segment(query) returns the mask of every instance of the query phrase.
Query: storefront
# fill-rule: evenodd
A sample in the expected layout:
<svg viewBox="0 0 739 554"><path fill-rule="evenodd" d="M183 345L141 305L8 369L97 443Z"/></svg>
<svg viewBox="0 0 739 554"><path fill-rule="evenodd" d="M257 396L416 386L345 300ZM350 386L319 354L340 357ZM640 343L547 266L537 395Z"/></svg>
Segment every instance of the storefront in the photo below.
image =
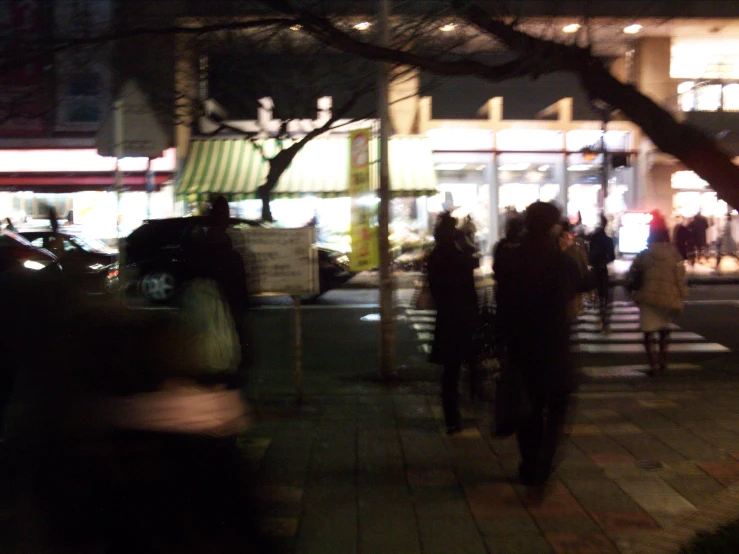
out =
<svg viewBox="0 0 739 554"><path fill-rule="evenodd" d="M537 201L557 202L573 222L579 218L590 231L596 227L602 212L614 221L633 204L635 191L633 139L632 131L610 129L605 135L605 156L603 152L602 132L591 128L566 130L539 128L532 122L525 128L516 128L516 122L506 122L511 128L497 130L440 128L430 130L428 134L434 147L434 161L441 191L447 195L447 204L452 205L455 216L471 215L477 223L479 248L486 253L504 232L506 220L511 214L520 213L531 203ZM438 202L429 204L429 211L442 208ZM540 122L539 127L552 126Z"/></svg>
<svg viewBox="0 0 739 554"><path fill-rule="evenodd" d="M349 143L346 134L334 134L311 140L300 151L280 179L273 193L270 208L276 224L287 227L296 227L311 223L317 226L319 240L344 250L350 250L349 232L351 209L351 201L348 195L349 157ZM200 202L221 193L228 198L234 216L252 219L261 219L262 201L257 198L256 191L266 178L269 167L262 154L248 139L194 139L177 187L177 196L190 212L196 210ZM433 168L429 141L422 137L393 137L390 142L390 156L391 210L392 214L391 239L398 253L412 243L424 240L428 234L428 219L426 215L426 198L437 193L437 180ZM274 155L279 147L274 141L264 141L261 145L268 157ZM371 151L371 162L376 169L377 145L376 140ZM377 188L377 169L371 172L371 187ZM375 194L363 200L373 204L379 202Z"/></svg>
<svg viewBox="0 0 739 554"><path fill-rule="evenodd" d="M172 217L175 209L173 180L176 161L174 149L167 149L161 158L152 160L147 174L148 159L139 158L124 158L120 160L123 189L120 194L115 191L116 158L98 156L95 149L58 149L54 150L0 150L0 215L3 221L10 220L16 227L31 226L48 226L49 208L53 207L64 224L70 218L77 229L91 237L114 243L119 235L126 236L146 219Z"/></svg>

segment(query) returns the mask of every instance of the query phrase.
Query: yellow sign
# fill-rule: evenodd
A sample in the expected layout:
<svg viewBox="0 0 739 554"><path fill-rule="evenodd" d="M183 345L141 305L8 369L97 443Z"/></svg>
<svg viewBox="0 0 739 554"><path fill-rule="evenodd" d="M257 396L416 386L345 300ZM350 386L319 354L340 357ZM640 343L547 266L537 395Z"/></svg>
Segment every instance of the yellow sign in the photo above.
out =
<svg viewBox="0 0 739 554"><path fill-rule="evenodd" d="M352 247L352 252L350 258L350 266L353 271L362 271L374 268L378 265L378 258L376 226L372 223L375 218L376 199L370 188L370 171L369 148L371 137L371 128L350 131L349 193L352 199L351 210L351 225L350 232Z"/></svg>

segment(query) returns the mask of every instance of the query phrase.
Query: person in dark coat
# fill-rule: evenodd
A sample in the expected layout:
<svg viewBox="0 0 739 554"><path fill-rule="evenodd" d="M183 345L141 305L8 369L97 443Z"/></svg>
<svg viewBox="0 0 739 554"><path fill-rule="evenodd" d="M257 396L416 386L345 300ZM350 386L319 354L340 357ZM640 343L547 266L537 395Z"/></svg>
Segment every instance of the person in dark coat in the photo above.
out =
<svg viewBox="0 0 739 554"><path fill-rule="evenodd" d="M446 426L448 435L462 431L458 388L461 366L470 349L473 332L476 328L478 316L478 304L473 273L479 262L470 250L460 244L456 218L444 212L438 219L434 235L436 244L429 257L427 266L429 287L437 308L434 338L430 360L443 366L442 385L442 402Z"/></svg>
<svg viewBox="0 0 739 554"><path fill-rule="evenodd" d="M499 323L506 328L504 336L509 363L514 370L520 372L524 389L530 401L531 411L519 426L517 437L521 458L519 469L521 480L526 485L540 487L545 484L552 470L556 451L561 437L570 401L570 394L575 388L575 375L569 348L570 336L568 306L577 292L578 270L575 261L561 250L557 241L560 230L560 210L552 204L536 201L528 207L525 214L525 234L519 246L495 262L495 277L499 284L499 290L506 295L505 308Z"/></svg>
<svg viewBox="0 0 739 554"><path fill-rule="evenodd" d="M693 253L695 246L693 241L692 234L686 225L682 216L679 216L673 231L673 241L684 261L692 261Z"/></svg>
<svg viewBox="0 0 739 554"><path fill-rule="evenodd" d="M702 259L705 260L708 253L707 238L707 232L709 225L707 218L699 211L693 218L688 227L692 235L696 250L696 259L698 260Z"/></svg>
<svg viewBox="0 0 739 554"><path fill-rule="evenodd" d="M207 233L204 239L196 242L193 246L193 255L188 274L189 279L199 278L212 279L220 285L224 297L229 306L239 338L241 349L241 357L240 370L237 375L235 386L243 386L245 379L244 371L249 365L251 353L245 320L249 302L246 273L241 255L233 247L231 239L227 232L230 217L228 203L224 196L219 196L214 200L209 218Z"/></svg>
<svg viewBox="0 0 739 554"><path fill-rule="evenodd" d="M608 221L604 214L600 215L600 225L591 236L588 245L588 261L592 269L598 300L598 305L602 332L606 334L610 333L608 319L612 301L608 269L608 265L615 260L615 247L613 239L606 234L605 229Z"/></svg>

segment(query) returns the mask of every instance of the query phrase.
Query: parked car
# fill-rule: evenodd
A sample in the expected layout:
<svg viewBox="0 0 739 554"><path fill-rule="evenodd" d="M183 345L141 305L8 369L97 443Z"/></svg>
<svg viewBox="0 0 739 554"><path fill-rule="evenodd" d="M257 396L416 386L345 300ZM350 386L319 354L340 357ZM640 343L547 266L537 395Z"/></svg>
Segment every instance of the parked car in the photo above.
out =
<svg viewBox="0 0 739 554"><path fill-rule="evenodd" d="M119 280L119 268L117 252L108 248L104 243L67 232L61 231L56 234L61 237L63 250L59 255L59 263L66 274L73 276L77 283L81 285L86 292L97 293L110 293L117 287ZM18 232L34 246L48 250L54 235L53 230L34 230L28 231L22 230Z"/></svg>
<svg viewBox="0 0 739 554"><path fill-rule="evenodd" d="M131 233L125 241L123 276L123 286L128 288L135 286L139 293L152 302L163 303L170 301L185 278L185 270L190 259L193 243L205 234L209 219L202 216L192 216L148 221ZM319 293L310 299L314 299L322 294L348 281L354 274L349 269L349 261L346 254L322 245L314 245L318 256L319 274ZM267 226L264 222L251 220L232 218L231 225Z"/></svg>
<svg viewBox="0 0 739 554"><path fill-rule="evenodd" d="M2 267L5 269L10 269L15 266L19 266L31 271L50 270L60 270L57 258L49 251L35 246L26 239L16 233L6 229L0 229L0 251L3 257L3 262Z"/></svg>

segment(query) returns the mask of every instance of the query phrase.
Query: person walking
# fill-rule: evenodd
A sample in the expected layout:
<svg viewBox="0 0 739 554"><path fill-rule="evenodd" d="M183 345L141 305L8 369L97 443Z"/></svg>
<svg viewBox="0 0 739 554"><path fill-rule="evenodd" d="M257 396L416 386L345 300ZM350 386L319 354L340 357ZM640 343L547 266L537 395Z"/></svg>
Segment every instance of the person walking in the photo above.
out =
<svg viewBox="0 0 739 554"><path fill-rule="evenodd" d="M588 245L588 262L592 268L597 299L597 303L602 333L606 334L610 333L608 317L610 312L612 298L609 278L608 265L615 260L615 247L613 239L606 234L607 219L603 213L600 217L600 225L591 236Z"/></svg>
<svg viewBox="0 0 739 554"><path fill-rule="evenodd" d="M626 281L631 283L632 297L640 309L640 322L650 375L662 374L666 370L670 328L674 317L682 313L684 300L688 296L685 268L682 257L675 246L670 242L669 231L664 227L655 227L650 232L647 248L638 254L632 264Z"/></svg>
<svg viewBox="0 0 739 554"><path fill-rule="evenodd" d="M566 219L561 222L561 232L559 236L559 244L560 248L564 253L572 258L575 263L578 270L578 280L577 293L574 298L569 304L568 313L568 318L570 322L574 322L578 317L584 314L585 296L592 288L592 281L591 274L588 264L588 257L586 248L582 239L572 233L572 224Z"/></svg>
<svg viewBox="0 0 739 554"><path fill-rule="evenodd" d="M673 231L673 242L680 253L684 261L688 261L692 266L694 245L692 234L685 224L685 220L682 216L678 216L676 224Z"/></svg>
<svg viewBox="0 0 739 554"><path fill-rule="evenodd" d="M445 211L438 218L434 234L435 244L427 263L429 289L436 305L436 316L434 336L429 361L443 366L441 387L442 403L447 434L452 435L459 433L462 429L458 390L461 366L469 352L473 332L477 326L478 312L478 302L474 279L474 270L480 263L471 250L460 243L460 235L456 227L458 221Z"/></svg>
<svg viewBox="0 0 739 554"><path fill-rule="evenodd" d="M708 254L707 241L707 231L709 228L709 224L707 218L699 211L693 218L688 227L692 235L696 250L696 261L706 260Z"/></svg>
<svg viewBox="0 0 739 554"><path fill-rule="evenodd" d="M575 261L561 250L557 241L560 233L561 211L551 203L535 202L525 210L525 234L520 243L504 257L499 257L495 262L494 273L498 284L498 298L505 294L505 310L500 315L499 324L505 328L504 338L510 368L519 373L524 391L529 400L530 408L518 425L517 439L521 457L519 476L525 485L535 487L532 491L540 491L552 472L556 453L560 442L570 402L570 396L576 387L574 370L570 353L570 322L568 318L568 305L577 293L578 271Z"/></svg>
<svg viewBox="0 0 739 554"><path fill-rule="evenodd" d="M732 216L730 212L726 215L726 220L723 232L717 242L717 258L715 271L720 271L720 263L723 256L733 256L738 262L739 260L736 250L736 242L733 237L732 228Z"/></svg>

